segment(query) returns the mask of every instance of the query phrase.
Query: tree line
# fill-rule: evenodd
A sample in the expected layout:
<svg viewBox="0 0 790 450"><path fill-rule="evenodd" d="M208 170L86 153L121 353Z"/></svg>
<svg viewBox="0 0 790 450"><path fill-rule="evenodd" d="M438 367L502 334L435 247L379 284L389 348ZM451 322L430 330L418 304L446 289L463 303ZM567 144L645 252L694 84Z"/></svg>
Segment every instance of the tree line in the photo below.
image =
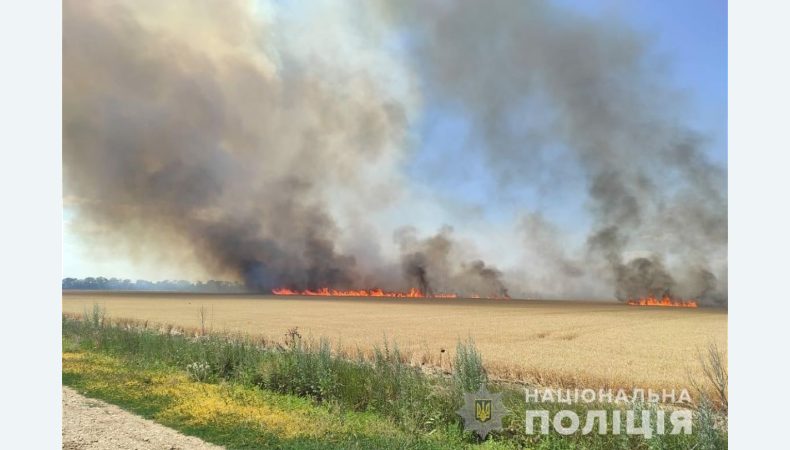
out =
<svg viewBox="0 0 790 450"><path fill-rule="evenodd" d="M200 281L194 282L186 280L168 280L152 281L139 279L135 280L127 279L98 277L76 278L69 277L62 280L62 290L109 290L132 291L169 291L192 292L233 293L247 292L243 283L216 280Z"/></svg>

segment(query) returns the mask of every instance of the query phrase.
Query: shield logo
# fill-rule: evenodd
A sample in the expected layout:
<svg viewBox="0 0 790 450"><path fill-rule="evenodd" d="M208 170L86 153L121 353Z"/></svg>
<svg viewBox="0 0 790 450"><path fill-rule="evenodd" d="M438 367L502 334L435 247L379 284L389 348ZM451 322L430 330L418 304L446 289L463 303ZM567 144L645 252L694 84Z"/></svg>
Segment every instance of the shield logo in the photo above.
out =
<svg viewBox="0 0 790 450"><path fill-rule="evenodd" d="M467 392L463 393L464 401L464 406L460 408L457 412L463 419L465 429L476 432L481 438L485 439L491 431L502 430L502 418L508 414L508 410L501 401L502 393L490 393L483 384L481 385L477 392Z"/></svg>
<svg viewBox="0 0 790 450"><path fill-rule="evenodd" d="M480 422L486 422L490 420L492 416L492 399L475 399L475 419Z"/></svg>

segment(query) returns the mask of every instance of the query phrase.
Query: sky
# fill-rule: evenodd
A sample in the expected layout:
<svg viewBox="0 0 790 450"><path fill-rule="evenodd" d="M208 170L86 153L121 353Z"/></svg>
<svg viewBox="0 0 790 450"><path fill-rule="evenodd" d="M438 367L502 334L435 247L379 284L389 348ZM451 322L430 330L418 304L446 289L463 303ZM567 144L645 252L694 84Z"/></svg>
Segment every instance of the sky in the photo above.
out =
<svg viewBox="0 0 790 450"><path fill-rule="evenodd" d="M482 152L474 151L474 147L486 144L471 139L471 118L455 105L433 95L429 82L416 70L417 84L423 88L416 120L410 123L408 133L413 147L403 164L403 172L421 200L405 219L401 210L380 212L394 223L414 224L421 229L439 229L446 218L435 212L435 205L469 219L461 229L489 231L490 243L487 254L501 254L511 243L496 236L506 234L524 211L537 211L557 225L570 238L582 243L592 222L587 212L586 185L572 161L563 164L562 179L553 173L534 183L503 183L485 168ZM570 13L602 18L613 16L623 21L648 39L655 56L666 61L667 77L683 102L678 119L706 137L705 152L715 161L726 166L727 160L727 6L725 1L612 1L554 0ZM86 242L85 235L73 231L80 218L77 212L67 200L64 207L63 277L105 276L109 277L161 279L181 277L180 267L155 267L138 265L123 252L105 246L98 251L93 242ZM409 42L392 41L396 52L411 52ZM558 147L549 152L549 158L566 158L567 149ZM299 6L283 14L301 15Z"/></svg>
<svg viewBox="0 0 790 450"><path fill-rule="evenodd" d="M727 22L726 1L613 1L555 0L559 4L573 11L592 16L616 15L655 40L655 52L668 61L670 78L688 103L683 120L712 139L707 150L714 160L727 164ZM541 193L527 190L504 195L484 170L478 170L483 163L475 153L467 153L468 158L458 159L451 155L456 148L463 145L468 129L468 123L453 110L429 103L423 119L417 126L421 144L409 167L410 174L451 201L461 199L480 204L486 203L492 198L500 199L485 209L487 219L508 218L516 205L525 203L546 213L558 223L570 228L575 224L585 224L583 186L570 180L557 180L556 184L569 191L559 202L541 203Z"/></svg>

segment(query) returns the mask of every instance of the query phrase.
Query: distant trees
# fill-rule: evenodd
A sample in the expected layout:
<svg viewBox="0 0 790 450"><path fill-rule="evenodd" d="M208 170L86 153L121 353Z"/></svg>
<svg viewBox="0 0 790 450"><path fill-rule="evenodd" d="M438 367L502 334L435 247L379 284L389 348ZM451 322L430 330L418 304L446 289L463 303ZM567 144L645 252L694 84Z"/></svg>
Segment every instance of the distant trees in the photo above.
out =
<svg viewBox="0 0 790 450"><path fill-rule="evenodd" d="M185 280L172 280L150 281L140 279L136 280L100 277L72 278L62 279L62 290L106 290L129 291L169 291L192 292L225 293L237 293L246 292L245 286L241 283L215 280L192 282Z"/></svg>

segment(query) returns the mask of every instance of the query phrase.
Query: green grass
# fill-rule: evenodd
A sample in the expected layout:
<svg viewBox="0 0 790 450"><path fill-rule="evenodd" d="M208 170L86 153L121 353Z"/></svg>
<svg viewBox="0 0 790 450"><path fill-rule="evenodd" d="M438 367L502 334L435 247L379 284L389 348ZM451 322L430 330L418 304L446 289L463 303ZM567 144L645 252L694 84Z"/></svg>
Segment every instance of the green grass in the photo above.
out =
<svg viewBox="0 0 790 450"><path fill-rule="evenodd" d="M207 441L233 448L393 448L437 449L464 445L459 434L440 434L435 437L422 437L402 431L390 421L372 413L349 411L331 404L317 404L309 398L280 394L237 383L203 383L193 381L182 372L164 367L141 368L135 364L117 357L91 352L68 352L64 360L63 383L91 397L100 398L187 434L197 436Z"/></svg>
<svg viewBox="0 0 790 450"><path fill-rule="evenodd" d="M230 448L491 448L594 449L627 448L662 449L687 448L726 448L726 434L714 427L713 411L702 409L696 417L694 435L658 435L648 441L640 436L584 434L561 436L553 431L547 435L525 435L524 418L526 409L574 409L583 419L588 409L613 409L613 405L526 404L523 391L499 386L488 386L504 393L505 404L512 413L505 421L505 428L481 444L476 436L464 431L456 412L462 403L462 391L475 391L486 379L481 356L471 341L459 343L452 377L427 374L405 364L396 346L387 342L375 350L371 361L359 355L340 354L325 341L305 341L294 331L283 345L258 341L248 336L218 334L187 336L172 329L150 329L143 323L109 321L98 306L80 319L63 317L64 358L63 383L184 432Z"/></svg>

